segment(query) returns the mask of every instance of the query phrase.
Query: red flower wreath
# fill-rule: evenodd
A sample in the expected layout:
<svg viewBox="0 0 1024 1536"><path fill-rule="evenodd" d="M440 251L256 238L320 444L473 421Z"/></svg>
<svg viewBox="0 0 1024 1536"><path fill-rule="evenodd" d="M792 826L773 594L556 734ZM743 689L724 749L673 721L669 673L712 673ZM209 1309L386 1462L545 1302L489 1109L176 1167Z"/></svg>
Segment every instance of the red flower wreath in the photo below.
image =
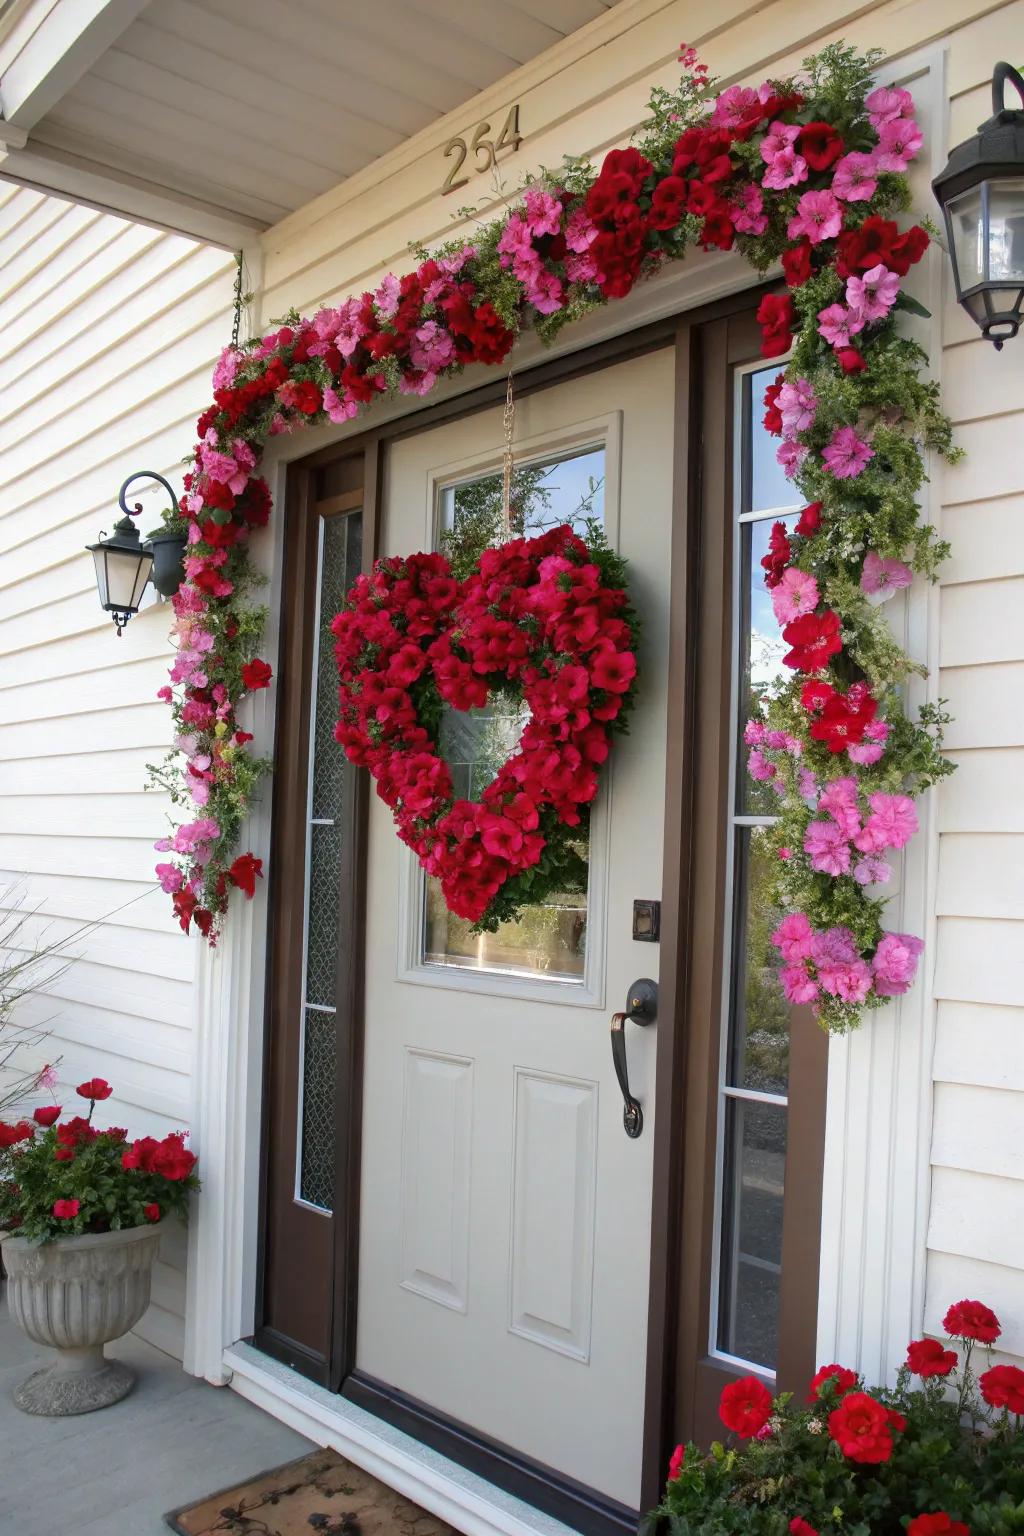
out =
<svg viewBox="0 0 1024 1536"><path fill-rule="evenodd" d="M352 764L370 767L381 798L392 808L399 837L414 850L427 874L438 877L449 910L486 929L565 885L567 871L581 868L575 847L598 787L597 770L608 756L610 732L622 728L634 686L636 626L625 589L624 564L597 533L586 542L564 525L533 539L517 539L485 551L468 579L457 583L444 555L423 553L377 561L372 574L358 577L333 623L340 680L340 716L335 735ZM450 771L438 749L437 730L443 703L461 711L484 705L495 688L524 701L531 713L516 749L477 801L455 799Z"/></svg>

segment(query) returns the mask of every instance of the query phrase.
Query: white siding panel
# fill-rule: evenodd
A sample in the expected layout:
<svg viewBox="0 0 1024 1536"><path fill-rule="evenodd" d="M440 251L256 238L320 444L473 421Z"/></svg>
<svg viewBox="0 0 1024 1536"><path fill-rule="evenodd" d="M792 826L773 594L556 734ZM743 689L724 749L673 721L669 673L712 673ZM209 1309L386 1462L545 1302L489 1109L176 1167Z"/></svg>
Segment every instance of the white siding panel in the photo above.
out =
<svg viewBox="0 0 1024 1536"><path fill-rule="evenodd" d="M1004 498L978 503L967 503L944 509L942 518L944 535L952 544L951 556L941 572L942 586L963 582L981 582L996 578L1024 575L1024 495L1011 495Z"/></svg>
<svg viewBox="0 0 1024 1536"><path fill-rule="evenodd" d="M937 1022L933 1074L936 1082L957 1083L1002 1089L1019 1089L1024 1082L1024 1008L982 1006L977 1004L940 1001L937 1006Z"/></svg>
<svg viewBox="0 0 1024 1536"><path fill-rule="evenodd" d="M1024 923L951 917L939 919L937 931L935 993L938 999L1019 1007L1024 1005Z"/></svg>
<svg viewBox="0 0 1024 1536"><path fill-rule="evenodd" d="M190 1115L194 953L153 881L154 840L166 830L167 797L143 794L146 761L158 761L170 743L170 714L154 697L169 664L169 606L154 603L131 623L120 641L98 605L86 543L112 523L118 485L132 469L155 468L178 485L195 418L209 401L211 363L230 336L233 260L229 254L53 199L12 197L0 204L0 306L0 842L0 872L24 874L25 902L38 909L27 932L60 938L90 920L100 925L70 941L71 969L22 1004L24 1019L47 1025L46 1056L60 1059L61 1099L70 1106L76 1082L98 1073L116 1088L102 1118L137 1135L187 1128ZM181 1352L185 1256L183 1234L165 1233L153 1307L142 1330L163 1347ZM156 522L163 498L145 496L144 532Z"/></svg>
<svg viewBox="0 0 1024 1536"><path fill-rule="evenodd" d="M933 1171L929 1246L947 1253L998 1264L1024 1271L1024 1181L1016 1178L999 1178L963 1170L939 1167Z"/></svg>
<svg viewBox="0 0 1024 1536"><path fill-rule="evenodd" d="M933 1166L958 1169L1019 1181L1023 1172L1020 1150L1024 1144L1024 1091L996 1091L992 1088L940 1083L935 1088L932 1158Z"/></svg>
<svg viewBox="0 0 1024 1536"><path fill-rule="evenodd" d="M1024 836L1005 834L947 834L941 838L938 891L936 908L939 915L1024 919Z"/></svg>
<svg viewBox="0 0 1024 1536"><path fill-rule="evenodd" d="M1019 660L1024 654L1024 576L1010 579L958 585L943 591L941 601L940 655L942 666L953 667Z"/></svg>
<svg viewBox="0 0 1024 1536"><path fill-rule="evenodd" d="M942 1321L950 1304L964 1298L979 1298L994 1309L1002 1324L1003 1334L999 1342L1002 1349L1019 1357L1024 1355L1024 1310L1020 1306L1021 1276L1017 1269L961 1255L936 1251L931 1254L925 1315L925 1326L928 1333L936 1337L943 1337Z"/></svg>
<svg viewBox="0 0 1024 1536"><path fill-rule="evenodd" d="M971 751L948 752L948 757L955 765L957 771L941 783L937 791L940 832L987 832L1024 833L1024 748L991 749L979 748Z"/></svg>
<svg viewBox="0 0 1024 1536"><path fill-rule="evenodd" d="M965 450L965 459L943 471L943 498L946 505L1017 493L1024 489L1024 455L1008 450L1008 445L1019 443L1024 432L1024 412L1018 411L967 423L957 430L957 444ZM997 353L988 355L989 366Z"/></svg>
<svg viewBox="0 0 1024 1536"><path fill-rule="evenodd" d="M1024 746L1024 661L979 667L944 668L940 678L940 691L953 717L945 733L945 746L951 750L963 748Z"/></svg>

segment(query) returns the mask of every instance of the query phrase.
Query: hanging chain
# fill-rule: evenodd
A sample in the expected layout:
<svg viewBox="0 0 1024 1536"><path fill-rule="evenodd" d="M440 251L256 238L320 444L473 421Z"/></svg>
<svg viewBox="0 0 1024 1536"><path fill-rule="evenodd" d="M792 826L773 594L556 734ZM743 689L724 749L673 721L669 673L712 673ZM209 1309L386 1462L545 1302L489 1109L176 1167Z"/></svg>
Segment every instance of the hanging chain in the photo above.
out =
<svg viewBox="0 0 1024 1536"><path fill-rule="evenodd" d="M243 290L243 252L241 248L236 254L236 273L234 287L234 315L231 342L231 348L238 349L244 299Z"/></svg>
<svg viewBox="0 0 1024 1536"><path fill-rule="evenodd" d="M513 440L515 409L513 386L513 373L509 371L504 416L505 451L504 451L500 543L508 542L512 538L511 500L513 473Z"/></svg>

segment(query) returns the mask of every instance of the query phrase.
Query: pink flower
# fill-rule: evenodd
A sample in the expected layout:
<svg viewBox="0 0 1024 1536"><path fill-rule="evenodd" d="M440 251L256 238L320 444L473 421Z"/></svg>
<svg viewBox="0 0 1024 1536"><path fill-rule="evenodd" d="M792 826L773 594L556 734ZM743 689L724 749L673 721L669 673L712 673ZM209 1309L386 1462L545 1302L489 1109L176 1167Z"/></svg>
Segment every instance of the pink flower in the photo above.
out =
<svg viewBox="0 0 1024 1536"><path fill-rule="evenodd" d="M810 957L812 950L814 933L807 915L801 912L794 912L786 915L771 936L771 942L779 950L782 957L787 963L795 963Z"/></svg>
<svg viewBox="0 0 1024 1536"><path fill-rule="evenodd" d="M913 983L919 957L924 948L923 940L908 934L885 933L876 950L872 963L874 975L874 991L881 996L894 996L904 994Z"/></svg>
<svg viewBox="0 0 1024 1536"><path fill-rule="evenodd" d="M214 389L225 389L231 386L244 356L229 345L223 349L213 372L212 383Z"/></svg>
<svg viewBox="0 0 1024 1536"><path fill-rule="evenodd" d="M787 232L789 239L796 240L806 237L813 245L837 236L842 226L842 209L835 196L830 191L808 191L802 195L797 206L797 215L789 221Z"/></svg>
<svg viewBox="0 0 1024 1536"><path fill-rule="evenodd" d="M812 958L815 964L820 967L841 962L848 963L857 958L858 953L852 932L844 926L838 925L815 934L812 945Z"/></svg>
<svg viewBox="0 0 1024 1536"><path fill-rule="evenodd" d="M379 313L385 320L393 317L397 311L400 299L400 286L399 281L394 275L389 273L385 276L374 294L374 300Z"/></svg>
<svg viewBox="0 0 1024 1536"><path fill-rule="evenodd" d="M172 702L172 691L170 685L163 685L157 690L156 697L160 700L168 703Z"/></svg>
<svg viewBox="0 0 1024 1536"><path fill-rule="evenodd" d="M747 185L742 187L730 201L730 211L733 224L737 232L761 235L768 226L768 216L763 212L764 204L761 189L755 185Z"/></svg>
<svg viewBox="0 0 1024 1536"><path fill-rule="evenodd" d="M776 458L788 479L793 479L807 456L809 449L795 441L790 440L782 443L776 452Z"/></svg>
<svg viewBox="0 0 1024 1536"><path fill-rule="evenodd" d="M155 867L155 871L162 890L167 894L172 894L181 889L184 883L184 877L181 871L175 865L168 863L158 863Z"/></svg>
<svg viewBox="0 0 1024 1536"><path fill-rule="evenodd" d="M803 614L813 612L819 601L818 585L814 576L794 566L785 571L780 581L772 591L771 599L777 622L782 626Z"/></svg>
<svg viewBox="0 0 1024 1536"><path fill-rule="evenodd" d="M814 820L808 825L804 839L804 850L810 858L812 869L836 877L849 872L851 859L849 844L845 833L835 822Z"/></svg>
<svg viewBox="0 0 1024 1536"><path fill-rule="evenodd" d="M580 254L585 254L599 233L597 229L581 205L570 216L565 227L565 240L569 251Z"/></svg>
<svg viewBox="0 0 1024 1536"><path fill-rule="evenodd" d="M854 1003L862 1002L871 990L872 976L870 968L863 959L857 957L850 960L828 962L818 967L818 980L823 990L843 1001Z"/></svg>
<svg viewBox="0 0 1024 1536"><path fill-rule="evenodd" d="M807 379L801 378L794 381L783 383L776 398L776 405L781 414L784 436L791 436L810 429L814 421L818 402L811 385Z"/></svg>
<svg viewBox="0 0 1024 1536"><path fill-rule="evenodd" d="M842 157L835 166L831 190L835 196L845 202L869 201L877 190L877 165L875 155L854 151Z"/></svg>
<svg viewBox="0 0 1024 1536"><path fill-rule="evenodd" d="M880 170L899 173L905 170L918 153L923 143L923 136L915 120L899 118L883 124L879 131L879 146L875 153L877 166Z"/></svg>
<svg viewBox="0 0 1024 1536"><path fill-rule="evenodd" d="M892 872L890 865L884 858L874 855L869 855L860 859L853 868L853 878L862 886L875 883L880 884L886 883L890 880Z"/></svg>
<svg viewBox="0 0 1024 1536"><path fill-rule="evenodd" d="M758 105L758 97L753 89L734 84L721 92L715 103L710 121L713 126L730 129L740 125L746 114Z"/></svg>
<svg viewBox="0 0 1024 1536"><path fill-rule="evenodd" d="M799 1005L815 1002L818 995L817 984L810 976L804 964L783 966L779 972L779 980L786 998L789 1002Z"/></svg>
<svg viewBox="0 0 1024 1536"><path fill-rule="evenodd" d="M764 187L774 190L782 190L799 184L807 179L808 171L807 164L804 158L798 155L792 147L788 146L781 149L774 157L763 178Z"/></svg>
<svg viewBox="0 0 1024 1536"><path fill-rule="evenodd" d="M919 829L918 815L912 799L907 795L878 792L869 796L868 801L872 814L854 840L859 850L866 853L883 851L887 847L902 848Z"/></svg>
<svg viewBox="0 0 1024 1536"><path fill-rule="evenodd" d="M857 433L852 427L840 427L835 430L829 444L824 448L822 456L829 471L838 479L854 478L860 475L874 454L874 450Z"/></svg>
<svg viewBox="0 0 1024 1536"><path fill-rule="evenodd" d="M768 761L760 750L756 748L750 752L747 765L749 774L755 781L764 782L774 778L777 772L776 768Z"/></svg>
<svg viewBox="0 0 1024 1536"><path fill-rule="evenodd" d="M798 791L802 799L813 808L817 805L818 789L818 783L812 771L802 767L798 773Z"/></svg>
<svg viewBox="0 0 1024 1536"><path fill-rule="evenodd" d="M329 385L323 392L323 404L329 418L333 423L341 423L356 416L358 409L358 403L353 399L346 396L341 396Z"/></svg>
<svg viewBox="0 0 1024 1536"><path fill-rule="evenodd" d="M415 330L410 349L410 360L416 369L435 373L450 363L456 354L452 336L435 321L427 321Z"/></svg>
<svg viewBox="0 0 1024 1536"><path fill-rule="evenodd" d="M876 551L868 551L865 557L860 583L862 591L872 600L881 602L889 598L898 590L909 586L913 578L912 572L908 566L899 560L883 558Z"/></svg>
<svg viewBox="0 0 1024 1536"><path fill-rule="evenodd" d="M842 777L830 781L822 791L818 800L818 809L827 813L840 828L846 838L850 838L860 831L860 821L858 805L858 782L852 777Z"/></svg>
<svg viewBox="0 0 1024 1536"><path fill-rule="evenodd" d="M564 297L563 285L557 275L539 268L526 285L526 299L538 313L547 314L555 313L563 307Z"/></svg>
<svg viewBox="0 0 1024 1536"><path fill-rule="evenodd" d="M836 302L818 312L818 331L829 344L838 349L849 345L851 337L863 329L864 320L861 314Z"/></svg>
<svg viewBox="0 0 1024 1536"><path fill-rule="evenodd" d="M800 125L788 125L776 120L771 123L761 142L760 149L761 156L765 163L770 166L780 153L792 146L799 135Z"/></svg>
<svg viewBox="0 0 1024 1536"><path fill-rule="evenodd" d="M885 721L873 720L865 726L864 738L861 743L851 744L847 747L847 755L851 761L860 765L868 765L878 761L882 756L889 732L889 728Z"/></svg>
<svg viewBox="0 0 1024 1536"><path fill-rule="evenodd" d="M892 88L878 87L866 97L865 104L872 127L879 130L887 123L899 118L912 116L914 105L913 98L909 92L899 87Z"/></svg>
<svg viewBox="0 0 1024 1536"><path fill-rule="evenodd" d="M880 263L860 276L853 275L848 279L846 289L846 301L849 306L860 313L865 324L884 319L892 308L899 293L899 277Z"/></svg>
<svg viewBox="0 0 1024 1536"><path fill-rule="evenodd" d="M747 745L754 746L759 745L764 742L766 733L764 725L759 720L751 719L746 724L744 730L744 740Z"/></svg>
<svg viewBox="0 0 1024 1536"><path fill-rule="evenodd" d="M562 206L558 199L546 192L532 187L525 193L525 221L529 230L534 236L557 235L560 231L560 223Z"/></svg>

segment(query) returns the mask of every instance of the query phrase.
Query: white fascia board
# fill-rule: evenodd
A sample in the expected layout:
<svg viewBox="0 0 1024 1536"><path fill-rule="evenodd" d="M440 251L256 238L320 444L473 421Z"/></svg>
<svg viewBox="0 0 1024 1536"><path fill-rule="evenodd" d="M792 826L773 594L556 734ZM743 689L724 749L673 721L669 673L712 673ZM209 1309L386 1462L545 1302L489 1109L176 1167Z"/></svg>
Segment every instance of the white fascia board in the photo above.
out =
<svg viewBox="0 0 1024 1536"><path fill-rule="evenodd" d="M59 0L49 8L40 6L47 14L0 76L0 114L6 122L28 130L39 122L98 60L142 12L149 0Z"/></svg>
<svg viewBox="0 0 1024 1536"><path fill-rule="evenodd" d="M233 251L254 244L267 225L187 196L169 188L121 173L99 163L30 141L22 148L9 139L5 145L5 125L0 122L0 180L10 181L102 211Z"/></svg>

